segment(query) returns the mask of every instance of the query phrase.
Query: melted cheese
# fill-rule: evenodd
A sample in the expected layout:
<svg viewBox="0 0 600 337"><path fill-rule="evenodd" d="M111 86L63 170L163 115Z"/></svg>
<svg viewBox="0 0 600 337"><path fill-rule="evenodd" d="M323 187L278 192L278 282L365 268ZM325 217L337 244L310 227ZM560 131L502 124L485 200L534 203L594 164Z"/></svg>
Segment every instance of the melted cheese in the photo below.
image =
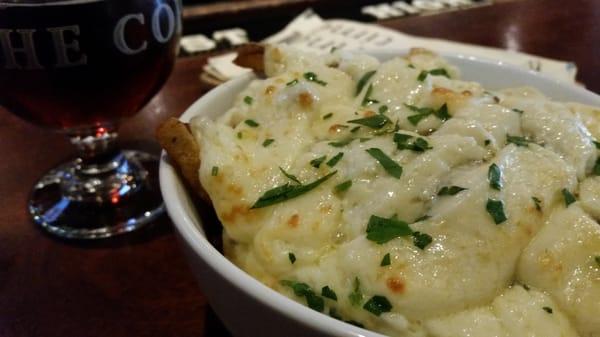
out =
<svg viewBox="0 0 600 337"><path fill-rule="evenodd" d="M424 50L413 50L407 57L380 62L370 56L341 52L322 57L301 53L285 47L270 47L265 53L267 79L253 81L237 98L232 108L216 121L198 117L192 121L193 130L200 144L202 161L199 176L224 227L224 252L232 261L265 284L302 303L307 302L280 282L284 279L307 284L318 296L325 285L336 291L337 301L324 298L326 312L393 336L577 336L600 337L600 266L594 266L594 254L600 255L595 236L600 226L574 203L565 211L562 189L581 193L581 207L597 218L600 214L600 205L596 200L600 187L596 178L588 178L597 157L592 135L598 134L593 108L550 101L532 88L518 88L489 93L477 83L458 80L458 70L436 55ZM399 237L380 245L366 238L367 223L372 215L387 218L395 217L409 223L412 230L430 235L433 241L423 249L416 246L411 236ZM305 185L336 170L336 174L306 194L263 208L250 208L266 191L293 182L280 171L288 172ZM424 139L430 148L424 151L399 150L393 138L396 132ZM366 150L377 147L404 170L399 178L393 176ZM390 302L391 310L376 316L362 307L373 296L383 296ZM391 121L379 130L348 121L373 116L381 112ZM502 200L507 220L498 225L486 209L488 199ZM491 189L487 174L492 162L502 170L502 190ZM563 268L551 274L539 261L551 249ZM466 188L454 196L438 196L438 191L446 185ZM430 109L417 124L407 118L416 114L410 106ZM510 285L517 279L537 289L529 292ZM450 77L429 74L420 80L422 72L443 68ZM528 137L530 144L510 144L508 136ZM377 70L358 94L357 86L365 74ZM336 192L335 186L350 179L352 186L345 192ZM445 104L451 118L444 120L435 114ZM390 254L390 266L379 266L385 254ZM340 153L342 157L335 165L326 163ZM555 311L550 315L540 308L547 305ZM325 156L319 167L310 162ZM217 176L211 175L214 166L219 168ZM262 145L266 139L274 139L268 146Z"/></svg>

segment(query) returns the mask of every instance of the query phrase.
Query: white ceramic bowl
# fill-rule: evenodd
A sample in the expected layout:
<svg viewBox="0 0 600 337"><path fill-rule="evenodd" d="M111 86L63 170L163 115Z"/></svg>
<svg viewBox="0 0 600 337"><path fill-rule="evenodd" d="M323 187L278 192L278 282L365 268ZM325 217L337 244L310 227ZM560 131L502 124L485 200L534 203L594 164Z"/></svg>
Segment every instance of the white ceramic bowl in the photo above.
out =
<svg viewBox="0 0 600 337"><path fill-rule="evenodd" d="M234 265L209 243L202 227L202 222L188 194L174 168L170 164L163 151L160 166L160 184L164 200L169 214L176 228L193 271L210 304L233 335L237 337L283 337L368 336L373 337L382 335L350 325L321 314L293 301L265 286ZM462 78L479 82L489 89L495 89L527 85L535 87L553 99L561 101L573 101L600 107L600 96L578 87L564 84L545 76L498 62L461 55L442 55L451 63L460 68ZM214 89L195 102L180 118L184 122L197 115L214 117L224 113L230 106L236 96L254 77L249 75L228 82ZM407 54L405 50L370 53L383 61L399 55Z"/></svg>

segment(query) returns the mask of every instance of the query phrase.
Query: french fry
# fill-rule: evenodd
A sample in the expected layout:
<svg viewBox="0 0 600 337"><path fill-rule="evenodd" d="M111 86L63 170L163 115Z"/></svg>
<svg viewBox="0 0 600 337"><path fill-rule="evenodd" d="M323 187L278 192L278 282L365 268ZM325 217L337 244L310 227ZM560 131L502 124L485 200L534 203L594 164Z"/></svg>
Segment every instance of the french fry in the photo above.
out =
<svg viewBox="0 0 600 337"><path fill-rule="evenodd" d="M172 117L160 124L156 131L156 137L162 147L167 153L184 179L185 183L201 198L210 204L210 198L200 183L198 171L200 166L200 151L199 146L189 128L188 124L181 122L177 119Z"/></svg>
<svg viewBox="0 0 600 337"><path fill-rule="evenodd" d="M238 66L251 69L260 76L264 76L264 54L265 48L262 44L250 43L240 47L237 52L237 56L234 62Z"/></svg>

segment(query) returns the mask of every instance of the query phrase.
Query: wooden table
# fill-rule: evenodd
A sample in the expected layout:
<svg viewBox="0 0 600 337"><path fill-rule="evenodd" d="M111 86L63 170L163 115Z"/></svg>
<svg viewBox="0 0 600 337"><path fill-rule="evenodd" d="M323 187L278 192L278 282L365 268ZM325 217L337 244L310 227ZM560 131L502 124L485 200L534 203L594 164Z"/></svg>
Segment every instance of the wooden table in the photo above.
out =
<svg viewBox="0 0 600 337"><path fill-rule="evenodd" d="M228 336L211 311L202 292L193 279L178 246L170 221L164 216L152 226L139 232L112 240L83 244L74 244L47 237L30 222L25 206L30 187L43 172L71 156L73 150L62 136L33 127L2 110L0 114L0 150L4 157L0 165L0 283L0 337L25 336ZM382 22L386 26L413 34L500 47L516 46L519 50L553 58L575 61L579 68L578 79L593 91L600 92L600 5L597 0L579 0L566 3L560 0L526 0L440 15ZM169 116L176 116L203 93L197 78L204 60L200 58L179 59L173 74L165 87L140 114L124 123L122 131L124 146L149 150L158 153L159 149L153 138L153 131L159 122Z"/></svg>

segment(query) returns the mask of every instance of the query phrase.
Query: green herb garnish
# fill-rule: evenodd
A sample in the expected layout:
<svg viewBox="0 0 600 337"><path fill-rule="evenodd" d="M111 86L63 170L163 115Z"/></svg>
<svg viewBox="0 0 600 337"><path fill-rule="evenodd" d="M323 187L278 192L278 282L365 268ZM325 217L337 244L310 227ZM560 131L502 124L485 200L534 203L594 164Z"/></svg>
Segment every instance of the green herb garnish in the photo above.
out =
<svg viewBox="0 0 600 337"><path fill-rule="evenodd" d="M432 217L430 216L426 214L427 215L424 215L414 220L415 224L417 222L424 221Z"/></svg>
<svg viewBox="0 0 600 337"><path fill-rule="evenodd" d="M357 132L360 128L360 126L357 126L353 128L349 131L352 133L353 133Z"/></svg>
<svg viewBox="0 0 600 337"><path fill-rule="evenodd" d="M378 244L382 244L392 240L398 237L411 235L413 231L406 222L393 218L384 218L373 215L370 216L366 231L368 240L376 242Z"/></svg>
<svg viewBox="0 0 600 337"><path fill-rule="evenodd" d="M497 190L501 190L502 186L502 181L501 183L502 175L500 168L494 163L489 167L488 172L488 179L490 187Z"/></svg>
<svg viewBox="0 0 600 337"><path fill-rule="evenodd" d="M390 253L386 253L381 261L380 266L387 266L391 264L391 260Z"/></svg>
<svg viewBox="0 0 600 337"><path fill-rule="evenodd" d="M541 204L541 200L534 196L533 195L532 199L535 205L536 210L541 211L542 211Z"/></svg>
<svg viewBox="0 0 600 337"><path fill-rule="evenodd" d="M527 147L531 141L524 137L518 136L512 136L507 134L506 137L507 143L512 143L516 145L516 146Z"/></svg>
<svg viewBox="0 0 600 337"><path fill-rule="evenodd" d="M486 146L490 145L491 141L492 140L487 139L484 141L484 145Z"/></svg>
<svg viewBox="0 0 600 337"><path fill-rule="evenodd" d="M406 134L396 133L393 138L393 140L396 144L399 150L403 150L408 149L417 152L423 152L433 148L429 144L424 138L419 137L415 137ZM416 138L411 142L408 141L414 138Z"/></svg>
<svg viewBox="0 0 600 337"><path fill-rule="evenodd" d="M289 254L288 252L288 257L292 265L293 264L294 264L296 260L295 254L294 254L290 252Z"/></svg>
<svg viewBox="0 0 600 337"><path fill-rule="evenodd" d="M324 120L328 119L333 116L333 113L329 113L325 115L321 118Z"/></svg>
<svg viewBox="0 0 600 337"><path fill-rule="evenodd" d="M372 157L376 159L385 170L389 174L394 177L398 179L401 177L402 171L402 167L389 157L381 150L377 148L371 148L366 150Z"/></svg>
<svg viewBox="0 0 600 337"><path fill-rule="evenodd" d="M593 143L597 149L600 149L600 142L593 140L592 141Z"/></svg>
<svg viewBox="0 0 600 337"><path fill-rule="evenodd" d="M545 306L542 309L548 313L551 314L553 313L553 309L549 307Z"/></svg>
<svg viewBox="0 0 600 337"><path fill-rule="evenodd" d="M332 300L337 301L337 296L335 292L328 286L326 286L322 288L321 292L321 296L328 298Z"/></svg>
<svg viewBox="0 0 600 337"><path fill-rule="evenodd" d="M326 162L326 166L327 165L330 167L332 167L336 165L343 156L345 154L342 152L340 152L336 154L336 155Z"/></svg>
<svg viewBox="0 0 600 337"><path fill-rule="evenodd" d="M303 77L307 80L313 82L314 82L320 85L325 86L327 85L327 83L317 78L319 77L314 73L312 72L306 72L308 73L304 73Z"/></svg>
<svg viewBox="0 0 600 337"><path fill-rule="evenodd" d="M486 204L486 208L487 212L491 215L495 223L496 224L500 224L507 220L507 218L504 212L504 205L502 201L500 200L488 199Z"/></svg>
<svg viewBox="0 0 600 337"><path fill-rule="evenodd" d="M595 261L599 268L600 266L600 256L595 256L594 261L595 259Z"/></svg>
<svg viewBox="0 0 600 337"><path fill-rule="evenodd" d="M381 105L378 110L379 113L381 114L385 114L388 110L388 106L386 105Z"/></svg>
<svg viewBox="0 0 600 337"><path fill-rule="evenodd" d="M250 96L245 96L243 100L247 105L251 105L253 102L253 98Z"/></svg>
<svg viewBox="0 0 600 337"><path fill-rule="evenodd" d="M520 114L523 114L524 112L525 111L515 108L514 108L511 110Z"/></svg>
<svg viewBox="0 0 600 337"><path fill-rule="evenodd" d="M329 142L328 145L335 147L343 147L351 143L354 139L355 138L349 137L347 138L339 141L333 142Z"/></svg>
<svg viewBox="0 0 600 337"><path fill-rule="evenodd" d="M407 117L407 118L411 124L416 126L421 120L433 114L440 120L445 121L451 117L448 111L447 104L445 103L437 110L430 108L426 107L420 108L413 105L403 104L412 111L417 113L416 115L412 115Z"/></svg>
<svg viewBox="0 0 600 337"><path fill-rule="evenodd" d="M359 124L373 129L380 129L386 125L386 124L391 123L390 119L384 115L380 114L377 114L372 116L364 118L351 120L347 121L347 123L355 124Z"/></svg>
<svg viewBox="0 0 600 337"><path fill-rule="evenodd" d="M357 276L356 278L355 276L353 290L349 295L348 297L351 304L355 306L361 304L363 299L363 295L360 289L360 281Z"/></svg>
<svg viewBox="0 0 600 337"><path fill-rule="evenodd" d="M561 191L562 194L565 202L565 206L568 207L570 207L568 206L576 201L576 199L573 195L568 189L564 188Z"/></svg>
<svg viewBox="0 0 600 337"><path fill-rule="evenodd" d="M217 166L213 166L211 170L211 175L213 176L217 176L218 174L219 168Z"/></svg>
<svg viewBox="0 0 600 337"><path fill-rule="evenodd" d="M593 168L592 173L597 176L600 176L600 158L597 158L597 159Z"/></svg>
<svg viewBox="0 0 600 337"><path fill-rule="evenodd" d="M467 189L459 186L453 186L455 185L451 186L445 186L440 189L437 194L438 196L451 195L455 195L460 192L464 190L466 190Z"/></svg>
<svg viewBox="0 0 600 337"><path fill-rule="evenodd" d="M428 71L424 70L422 70L417 78L417 80L421 82L425 80L428 75L439 76L444 76L448 78L451 78L445 68L437 68Z"/></svg>
<svg viewBox="0 0 600 337"><path fill-rule="evenodd" d="M267 191L259 198L251 208L252 209L265 207L282 202L292 199L308 192L315 188L338 172L334 171L306 185L298 184L300 185L293 185L287 184L279 186Z"/></svg>
<svg viewBox="0 0 600 337"><path fill-rule="evenodd" d="M280 171L289 179L293 181L298 184L302 184L301 183L295 175L290 174L283 169L284 168L279 167Z"/></svg>
<svg viewBox="0 0 600 337"><path fill-rule="evenodd" d="M379 316L384 313L391 311L392 305L387 298L383 296L375 295L364 304L363 308L368 311L377 316Z"/></svg>
<svg viewBox="0 0 600 337"><path fill-rule="evenodd" d="M361 104L363 106L367 106L372 104L379 103L379 101L371 98L373 88L372 84L370 84L365 95Z"/></svg>
<svg viewBox="0 0 600 337"><path fill-rule="evenodd" d="M412 233L413 237L413 244L422 250L424 250L433 240L431 236L425 233L422 233L418 231Z"/></svg>
<svg viewBox="0 0 600 337"><path fill-rule="evenodd" d="M275 141L276 140L272 139L268 138L270 139L265 139L265 140L262 144L263 147L267 147Z"/></svg>
<svg viewBox="0 0 600 337"><path fill-rule="evenodd" d="M259 125L260 124L255 121L251 119L248 119L244 121L244 123L251 127L258 127Z"/></svg>
<svg viewBox="0 0 600 337"><path fill-rule="evenodd" d="M355 92L355 96L358 96L370 79L376 72L376 70L374 70L366 73L361 77L357 83L356 91Z"/></svg>
<svg viewBox="0 0 600 337"><path fill-rule="evenodd" d="M241 131L237 133L237 137L238 139L242 139L243 134L242 133Z"/></svg>
<svg viewBox="0 0 600 337"><path fill-rule="evenodd" d="M293 80L287 83L286 82L286 86L293 86L297 84L298 83L299 83L298 79L293 79Z"/></svg>
<svg viewBox="0 0 600 337"><path fill-rule="evenodd" d="M347 190L352 186L352 182L350 179L339 184L334 187L334 191L337 193L339 193L343 192Z"/></svg>
<svg viewBox="0 0 600 337"><path fill-rule="evenodd" d="M310 165L316 168L319 168L321 164L325 161L326 157L327 156L323 156L316 158L310 161Z"/></svg>
<svg viewBox="0 0 600 337"><path fill-rule="evenodd" d="M291 288L296 296L301 297L305 297L307 304L311 309L321 312L324 310L324 302L323 298L315 294L315 292L305 283L296 282L287 280L281 280L280 284Z"/></svg>

